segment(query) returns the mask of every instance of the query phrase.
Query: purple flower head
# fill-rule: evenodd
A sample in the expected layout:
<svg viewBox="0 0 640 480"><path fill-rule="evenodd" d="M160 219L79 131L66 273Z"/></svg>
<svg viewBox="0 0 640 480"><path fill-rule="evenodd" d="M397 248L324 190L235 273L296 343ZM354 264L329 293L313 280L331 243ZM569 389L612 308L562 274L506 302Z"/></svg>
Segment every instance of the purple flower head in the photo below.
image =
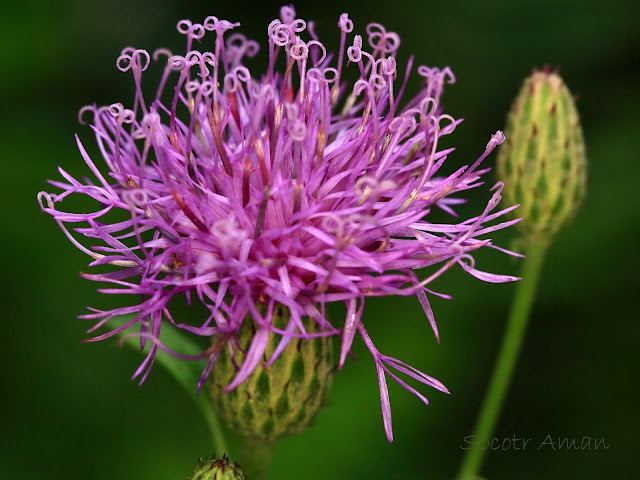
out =
<svg viewBox="0 0 640 480"><path fill-rule="evenodd" d="M263 75L253 75L242 62L258 53L259 45L236 31L239 24L207 17L202 25L182 19L177 30L186 36L186 54L125 48L116 63L120 71L132 73L136 91L131 110L118 103L103 107L89 106L81 109L81 116L92 115L92 127L108 173L104 175L77 139L80 152L95 179L79 181L60 168L64 181L51 182L61 193L39 193L39 201L74 245L93 259L90 266L107 265L118 267L106 273L82 274L87 279L112 284L101 292L139 298L138 304L108 311L94 310L82 317L96 321L91 333L116 316L131 315L123 325L87 341L103 340L138 325L142 349L148 340L151 350L134 375L145 381L159 348L186 359L209 359L198 386L202 386L225 344L232 353L243 322L255 321L257 329L242 366L227 391L246 381L262 358L271 332L282 338L268 365L272 364L293 338L310 338L301 319L307 316L321 326L321 336L341 336L339 366L343 365L358 332L374 358L379 381L384 424L388 439L393 440L386 374L427 403L427 399L395 374L399 373L448 393L443 384L400 361L379 353L367 333L363 315L366 296L417 295L437 338L438 333L427 295L429 283L457 264L481 281L506 282L517 278L477 271L471 253L482 247L494 247L483 235L516 223L494 221L515 207L497 210L503 184L496 184L489 202L477 217L445 224L429 222L429 214L435 206L449 213L462 201L454 194L481 185L481 162L505 138L498 130L476 161L445 176L439 172L453 148L439 149L440 138L453 132L460 121L442 112L441 97L445 83L455 82L450 68L417 67L422 90L410 100L403 96L413 65L413 57L400 72L395 57L401 39L378 23L366 26L367 42L358 34L349 40L354 25L345 13L339 18L340 47L337 55L329 54L314 32L313 24L297 18L292 7L282 7L280 19L268 24L268 69ZM196 336L215 337L216 346L193 358L170 351L158 338L167 322ZM173 298L181 295L205 305L209 315L189 324L171 316ZM90 197L99 204L91 213L66 213L56 208L71 193ZM154 62L168 56L156 91L142 90L142 73ZM337 322L325 316L325 304L338 301L346 306L346 318ZM287 328L279 330L271 323L278 304L290 312ZM343 79L347 67L360 76L353 85ZM414 270L430 267L425 279L420 280ZM85 236L93 247L84 246L76 237ZM119 221L109 220L119 210Z"/></svg>

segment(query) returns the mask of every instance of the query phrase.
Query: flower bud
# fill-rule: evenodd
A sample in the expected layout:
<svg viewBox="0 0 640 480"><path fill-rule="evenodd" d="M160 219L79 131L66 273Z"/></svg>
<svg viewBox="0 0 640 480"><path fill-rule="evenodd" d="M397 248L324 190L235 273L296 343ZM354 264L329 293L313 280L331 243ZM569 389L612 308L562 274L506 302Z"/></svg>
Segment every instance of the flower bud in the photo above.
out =
<svg viewBox="0 0 640 480"><path fill-rule="evenodd" d="M498 154L498 175L505 185L503 193L507 202L522 204L515 212L524 219L519 226L528 240L549 240L562 228L568 224L582 202L585 193L586 175L586 165L585 148L581 126L573 97L559 75L546 67L541 71L535 71L524 83L510 111L505 131L506 139Z"/></svg>
<svg viewBox="0 0 640 480"><path fill-rule="evenodd" d="M298 433L311 424L326 402L330 387L332 371L332 346L330 338L325 336L309 339L293 338L282 353L272 365L265 367L266 362L276 349L282 337L272 332L262 360L250 377L228 393L224 391L237 373L237 369L241 366L256 329L254 322L246 319L238 335L239 346L232 359L226 352L222 352L211 373L211 394L215 408L222 419L233 429L244 436L270 442ZM288 309L277 307L272 323L275 328L285 330L289 321ZM302 319L307 334L316 333L321 330L316 322L307 318Z"/></svg>
<svg viewBox="0 0 640 480"><path fill-rule="evenodd" d="M221 459L216 459L215 456L211 459L199 460L199 463L189 480L245 480L245 476L237 463L232 463L225 454Z"/></svg>

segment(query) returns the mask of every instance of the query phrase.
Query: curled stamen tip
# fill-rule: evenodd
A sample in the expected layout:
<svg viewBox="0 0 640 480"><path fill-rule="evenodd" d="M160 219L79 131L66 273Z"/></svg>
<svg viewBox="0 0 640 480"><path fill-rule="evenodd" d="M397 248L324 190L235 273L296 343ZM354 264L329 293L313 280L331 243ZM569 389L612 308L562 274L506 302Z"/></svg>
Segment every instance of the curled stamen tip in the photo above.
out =
<svg viewBox="0 0 640 480"><path fill-rule="evenodd" d="M122 104L118 102L112 104L108 106L108 110L111 115L115 117L116 117L122 112L124 108Z"/></svg>
<svg viewBox="0 0 640 480"><path fill-rule="evenodd" d="M171 51L169 49L165 48L159 48L154 51L152 57L154 61L158 61L160 55L164 55L168 57L172 57L173 55Z"/></svg>
<svg viewBox="0 0 640 480"><path fill-rule="evenodd" d="M298 33L303 31L306 29L307 25L306 21L302 19L296 19L290 23L290 27L292 31Z"/></svg>
<svg viewBox="0 0 640 480"><path fill-rule="evenodd" d="M386 75L393 75L396 71L397 64L394 56L390 56L383 62L382 63L383 69L383 73Z"/></svg>
<svg viewBox="0 0 640 480"><path fill-rule="evenodd" d="M167 62L168 66L173 70L182 70L186 68L188 68L188 64L187 59L179 55L175 55L170 57L169 58Z"/></svg>
<svg viewBox="0 0 640 480"><path fill-rule="evenodd" d="M187 19L183 19L177 22L177 29L179 33L184 34L188 33L189 30L191 26L191 21Z"/></svg>
<svg viewBox="0 0 640 480"><path fill-rule="evenodd" d="M348 14L347 13L343 13L340 17L338 24L339 28L345 33L350 33L353 29L353 22L348 18Z"/></svg>
<svg viewBox="0 0 640 480"><path fill-rule="evenodd" d="M308 56L308 46L299 36L295 36L293 41L289 49L289 52L292 57L297 60L306 59Z"/></svg>
<svg viewBox="0 0 640 480"><path fill-rule="evenodd" d="M450 84L454 84L456 80L455 76L453 73L453 72L450 67L449 68L448 66L444 68L442 72L444 75L448 77L448 83Z"/></svg>
<svg viewBox="0 0 640 480"><path fill-rule="evenodd" d="M194 25L193 23L191 30L190 29L190 34L194 39L199 40L203 38L205 33L205 30L202 24L195 23Z"/></svg>
<svg viewBox="0 0 640 480"><path fill-rule="evenodd" d="M361 57L362 56L360 47L359 47L355 45L353 46L348 47L347 52L348 61L356 63L360 61Z"/></svg>
<svg viewBox="0 0 640 480"><path fill-rule="evenodd" d="M283 23L290 23L295 19L296 13L294 7L291 5L286 5L281 7L280 12L280 16Z"/></svg>
<svg viewBox="0 0 640 480"><path fill-rule="evenodd" d="M85 112L92 111L94 112L94 119L95 117L95 105L85 105L79 110L78 115L78 122L83 125L87 123L84 121L83 117L85 113Z"/></svg>
<svg viewBox="0 0 640 480"><path fill-rule="evenodd" d="M124 109L116 115L113 116L117 117L117 119L123 123L132 124L135 120L135 115L133 111L129 109Z"/></svg>
<svg viewBox="0 0 640 480"><path fill-rule="evenodd" d="M120 71L124 72L128 70L131 66L131 57L127 54L122 54L117 58L116 62L116 66Z"/></svg>
<svg viewBox="0 0 640 480"><path fill-rule="evenodd" d="M404 132L410 129L415 124L415 120L411 117L405 115L401 115L393 119L390 123L388 127L391 132Z"/></svg>
<svg viewBox="0 0 640 480"><path fill-rule="evenodd" d="M495 148L497 146L503 143L505 139L505 135L502 131L498 130L491 138L486 147L486 150L491 150Z"/></svg>
<svg viewBox="0 0 640 480"><path fill-rule="evenodd" d="M189 93L193 93L197 91L200 88L201 84L198 80L193 80L185 83L185 90Z"/></svg>
<svg viewBox="0 0 640 480"><path fill-rule="evenodd" d="M365 80L361 79L354 84L353 91L354 95L359 95L365 90L366 90L369 85Z"/></svg>
<svg viewBox="0 0 640 480"><path fill-rule="evenodd" d="M41 210L45 211L45 208L53 209L54 207L54 203L51 195L44 191L40 191L37 196L37 200L40 206ZM44 207L42 199L45 199L47 203L47 207Z"/></svg>
<svg viewBox="0 0 640 480"><path fill-rule="evenodd" d="M127 71L130 69L140 69L142 72L148 68L150 61L149 53L145 50L141 49L133 49L133 47L127 47L122 50L121 54L116 61L116 65L119 70L123 72ZM144 62L140 61L143 57Z"/></svg>
<svg viewBox="0 0 640 480"><path fill-rule="evenodd" d="M146 50L142 49L138 49L133 52L131 57L134 62L132 65L132 68L137 68L139 67L141 71L145 71L148 67L150 63L150 55ZM144 59L144 62L141 62L141 58Z"/></svg>

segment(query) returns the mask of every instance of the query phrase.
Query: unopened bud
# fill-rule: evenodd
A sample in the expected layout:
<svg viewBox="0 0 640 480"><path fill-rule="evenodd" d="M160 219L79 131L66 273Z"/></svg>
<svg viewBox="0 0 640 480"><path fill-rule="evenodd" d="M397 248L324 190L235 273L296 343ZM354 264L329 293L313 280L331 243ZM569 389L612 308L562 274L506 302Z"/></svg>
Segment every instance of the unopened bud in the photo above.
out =
<svg viewBox="0 0 640 480"><path fill-rule="evenodd" d="M498 154L498 176L504 183L503 195L509 203L522 204L515 213L524 220L518 224L527 239L549 240L572 219L584 197L586 180L586 161L584 140L574 99L559 75L546 68L541 71L536 71L526 79L510 111L505 131L506 139Z"/></svg>
<svg viewBox="0 0 640 480"><path fill-rule="evenodd" d="M237 463L232 463L226 455L220 459L216 459L215 456L211 459L199 460L199 463L189 480L245 480L245 476Z"/></svg>

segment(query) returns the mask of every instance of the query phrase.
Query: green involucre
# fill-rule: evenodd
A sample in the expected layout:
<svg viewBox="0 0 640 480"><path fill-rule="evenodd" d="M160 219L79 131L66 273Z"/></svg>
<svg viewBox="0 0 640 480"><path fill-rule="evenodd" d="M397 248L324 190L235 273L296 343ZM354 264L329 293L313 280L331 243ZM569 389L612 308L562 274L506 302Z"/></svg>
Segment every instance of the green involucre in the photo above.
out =
<svg viewBox="0 0 640 480"><path fill-rule="evenodd" d="M233 429L244 436L270 442L298 433L311 424L325 404L329 393L333 366L331 341L328 337L314 338L309 341L296 338L292 340L278 359L267 369L264 365L278 345L281 337L272 333L263 360L248 379L228 394L223 391L236 375L237 371L227 351L222 352L212 371L209 384L214 406L220 417ZM234 358L236 365L240 367L252 339L256 328L254 322L246 320L237 339L242 351L236 351ZM276 328L285 329L289 319L287 310L280 308L274 313L273 323ZM316 333L320 330L316 322L305 318L303 322L307 333Z"/></svg>

